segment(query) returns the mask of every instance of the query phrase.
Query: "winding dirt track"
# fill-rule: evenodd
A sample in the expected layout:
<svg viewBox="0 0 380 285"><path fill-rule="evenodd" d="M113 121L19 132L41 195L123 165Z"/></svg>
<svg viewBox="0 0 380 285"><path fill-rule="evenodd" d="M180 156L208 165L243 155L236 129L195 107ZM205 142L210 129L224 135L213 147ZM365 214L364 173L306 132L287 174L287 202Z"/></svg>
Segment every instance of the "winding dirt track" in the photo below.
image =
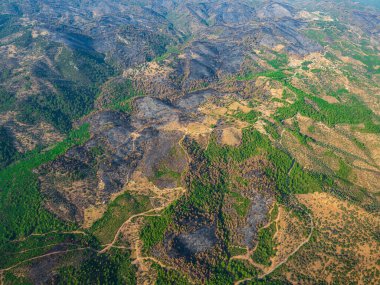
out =
<svg viewBox="0 0 380 285"><path fill-rule="evenodd" d="M4 284L2 283L3 273L17 267L22 264L31 261L50 256L58 254L63 254L69 252L78 251L82 251L87 249L92 251L94 252L98 252L98 251L90 247L83 247L85 248L81 248L69 249L60 251L56 251L41 255L30 258L17 263L7 268L0 269L0 285ZM25 240L30 237L35 236L44 236L48 235L52 233L73 234L81 234L85 235L88 234L82 231L70 231L64 232L54 231L53 231L41 234L32 234L27 237L20 239L11 241L14 242L20 242ZM33 250L46 247L53 246L55 245L53 244L50 245L48 245L44 246L21 251L13 254L15 254L24 253Z"/></svg>
<svg viewBox="0 0 380 285"><path fill-rule="evenodd" d="M0 284L3 284L3 276L4 272L15 268L24 263L58 254L64 254L69 252L89 250L101 254L108 252L111 248L130 249L134 258L133 264L137 264L142 277L146 280L149 267L144 262L154 262L165 268L172 269L174 268L163 263L154 257L148 256L143 256L142 251L143 244L139 237L139 233L141 228L141 223L134 221L141 217L160 216L159 212L165 209L185 192L185 189L180 187L179 188L167 189L162 190L155 187L152 190L154 194L153 198L163 199L164 201L162 205L144 212L130 216L119 228L114 237L111 243L104 245L105 247L99 251L89 247L78 248L52 252L24 260L9 267L0 270ZM311 224L309 236L301 243L285 258L275 266L271 268L266 267L253 261L251 257L256 248L247 251L247 254L232 257L231 259L236 259L245 260L255 267L260 269L263 273L257 277L263 279L285 263L304 245L309 242L314 230L314 224L312 216L309 214ZM126 233L129 237L130 247L119 245L115 245L120 237L121 233ZM178 143L181 148L184 152L189 163L191 159L182 143L186 136L185 133ZM60 231L51 231L51 232L40 234L32 234L25 238L12 241L19 242L33 236L44 236L53 233L57 233ZM87 233L83 231L69 231L67 232L59 232L65 234L81 234L86 235ZM247 278L234 282L235 285L251 280L254 278ZM274 222L278 222L279 216L277 216L275 220L268 223L263 228L269 227ZM288 175L294 167L295 161L294 159L288 173ZM282 137L285 130L283 130L280 137Z"/></svg>
<svg viewBox="0 0 380 285"><path fill-rule="evenodd" d="M169 269L174 269L172 267L151 256L144 256L143 251L143 244L140 238L140 232L142 224L139 218L153 216L160 216L159 213L165 209L184 194L186 190L182 187L165 189L160 189L154 186L150 190L153 195L151 198L155 198L162 201L162 205L144 212L133 215L126 220L119 228L114 237L113 241L105 246L99 253L105 253L113 247L119 247L114 244L116 244L121 234L123 234L130 244L130 248L134 264L138 266L137 279L138 284L149 284L153 281L149 275L150 266L145 262L153 262L158 264L162 267ZM185 148L182 144L187 134L185 133L178 143L180 147L185 153L188 164L191 160Z"/></svg>
<svg viewBox="0 0 380 285"><path fill-rule="evenodd" d="M150 284L154 282L152 279L152 275L150 271L150 263L154 262L167 269L173 269L173 268L165 264L154 257L150 256L145 256L143 253L143 243L140 237L141 228L143 224L140 218L152 216L160 216L159 213L165 209L186 192L184 188L178 187L180 188L166 189L162 190L158 189L151 189L155 194L154 198L161 198L163 204L160 206L142 213L137 214L132 216L127 220L123 224L119 229L112 242L105 247L100 253L108 251L111 247L115 247L115 243L119 240L118 239L122 233L125 239L129 241L133 263L138 267L137 278L138 284Z"/></svg>
<svg viewBox="0 0 380 285"><path fill-rule="evenodd" d="M237 259L246 260L252 265L258 268L264 272L262 274L258 276L259 279L263 279L281 266L288 261L288 259L301 249L305 244L309 242L314 231L314 223L313 218L311 214L308 214L310 219L310 231L308 237L301 243L285 258L282 261L278 263L273 267L269 267L265 268L263 265L255 263L251 258L250 256L250 252L249 252L245 255L235 256L230 259ZM234 285L238 285L244 282L252 280L254 277L250 278L246 278L235 282ZM273 222L269 223L264 227L267 227L272 223L276 221L271 221ZM254 250L253 248L252 253Z"/></svg>
<svg viewBox="0 0 380 285"><path fill-rule="evenodd" d="M282 265L287 262L289 258L295 254L303 246L310 241L312 235L314 231L314 224L312 216L309 214L310 219L311 223L310 232L307 238L292 251L286 258L268 271L261 275L259 275L259 279L261 279L265 277L274 271Z"/></svg>
<svg viewBox="0 0 380 285"><path fill-rule="evenodd" d="M0 270L0 274L2 274L6 271L10 270L24 263L38 259L54 255L67 253L69 252L78 251L89 250L94 252L98 252L98 251L90 247L83 247L85 248L67 249L69 250L56 251L45 254L27 259L13 265L7 268L2 269Z"/></svg>
<svg viewBox="0 0 380 285"><path fill-rule="evenodd" d="M9 254L9 255L13 255L23 253L29 252L33 250L41 249L55 246L62 245L77 245L74 243L58 243L54 244L50 244L43 246L21 250L21 251Z"/></svg>
<svg viewBox="0 0 380 285"><path fill-rule="evenodd" d="M167 207L162 206L162 207L155 208L142 213L137 214L133 215L124 222L119 228L117 232L114 237L113 241L109 244L105 246L105 248L98 252L101 253L101 254L106 252L111 248L112 248L117 241L121 232L125 229L128 224L132 222L132 220L138 217L148 216L152 216L147 214L154 212L158 212L162 210ZM153 215L153 216L157 216L158 215Z"/></svg>
<svg viewBox="0 0 380 285"><path fill-rule="evenodd" d="M165 264L153 257L147 256L142 256L142 243L139 237L139 226L133 224L134 220L140 217L157 216L161 216L158 213L166 208L181 195L182 195L185 190L184 188L175 188L173 189L167 189L163 190L155 189L152 191L156 194L155 198L163 198L166 200L162 206L140 213L133 215L126 220L119 228L114 237L113 241L105 246L102 250L98 251L90 247L86 247L80 248L57 251L52 252L30 258L17 263L7 268L0 269L0 284L3 284L3 273L17 267L22 264L35 260L51 256L70 252L88 250L101 254L105 253L112 248L130 249L135 256L134 264L138 264L141 271L145 272L147 269L143 262L149 261L154 262L165 268L171 269L173 268ZM131 230L130 234L134 237L134 245L130 247L115 245L120 235L125 229ZM53 233L58 233L58 231L52 231L52 232L41 234L33 234L29 236L44 236ZM79 231L74 231L72 232L62 232L60 233L73 234L86 234L85 232Z"/></svg>
<svg viewBox="0 0 380 285"><path fill-rule="evenodd" d="M141 217L156 216L160 216L159 212L160 212L169 206L173 202L179 198L185 191L185 189L181 187L170 189L159 189L154 186L151 190L155 196L151 197L163 200L162 205L144 212L133 215L126 220L119 228L114 237L111 243L107 244L102 250L98 251L90 247L63 250L51 252L30 258L17 263L7 268L0 269L0 285L3 285L4 272L8 271L17 267L22 264L35 260L51 256L70 252L88 250L101 254L104 254L112 248L130 249L135 257L133 263L138 265L139 269L143 272L148 272L147 267L144 263L148 261L156 263L165 268L171 269L173 268L165 264L153 257L142 255L142 249L143 245L141 240L139 238L140 224L134 224L134 220L135 220ZM52 231L45 233L37 234L39 233L34 233L24 238L11 241L15 243L23 241L30 237L37 236L45 236L53 233L72 234L80 234L85 235L88 233L78 230L73 231L68 231L64 232L56 231ZM117 242L120 235L126 228L128 233L132 240L133 245L130 247L119 245L115 245ZM178 143L186 156L189 163L191 159L182 143L187 134L185 133ZM19 253L26 252L27 250L17 252Z"/></svg>
<svg viewBox="0 0 380 285"><path fill-rule="evenodd" d="M53 233L68 234L78 234L87 235L87 233L83 231L78 230L70 231L59 231L56 230L45 233L33 233L26 237L20 238L21 239L17 239L10 241L13 243L21 242L24 241L30 237L41 236L45 236Z"/></svg>

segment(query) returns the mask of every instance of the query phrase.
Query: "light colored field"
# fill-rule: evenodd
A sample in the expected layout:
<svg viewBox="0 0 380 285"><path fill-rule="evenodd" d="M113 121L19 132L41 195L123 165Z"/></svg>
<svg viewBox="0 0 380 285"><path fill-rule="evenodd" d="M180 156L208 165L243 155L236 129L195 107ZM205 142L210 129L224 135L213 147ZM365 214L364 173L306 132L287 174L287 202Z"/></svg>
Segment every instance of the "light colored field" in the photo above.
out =
<svg viewBox="0 0 380 285"><path fill-rule="evenodd" d="M242 137L242 133L241 129L239 129L232 127L228 127L223 129L222 130L221 139L221 143L225 145L233 146L237 146L240 145Z"/></svg>
<svg viewBox="0 0 380 285"><path fill-rule="evenodd" d="M276 234L274 235L274 239L277 245L276 249L277 251L275 256L271 258L271 265L263 270L264 274L265 275L270 273L287 261L292 255L296 254L299 249L306 243L308 242L311 230L310 225L305 224L305 222L297 218L291 211L287 211L284 207L279 207L279 211L276 224L277 230Z"/></svg>
<svg viewBox="0 0 380 285"><path fill-rule="evenodd" d="M322 123L315 123L312 119L299 115L298 114L297 119L302 133L307 135L318 141L338 149L342 149L345 151L362 158L366 159L367 157L363 150L362 150L351 140L334 129L329 127ZM314 127L314 132L310 132L309 128L312 124Z"/></svg>
<svg viewBox="0 0 380 285"><path fill-rule="evenodd" d="M329 283L337 282L340 284L346 284L352 282L355 284L379 284L380 280L379 272L380 268L379 260L380 258L380 243L374 239L380 228L380 218L378 214L369 213L364 210L345 201L342 201L327 193L315 193L298 195L298 200L310 209L314 218L315 228L315 232L309 243L302 248L294 258L290 260L283 269L282 273L288 277L291 282L296 283L309 283L300 281L300 276L306 277L310 277L314 280L325 281Z"/></svg>

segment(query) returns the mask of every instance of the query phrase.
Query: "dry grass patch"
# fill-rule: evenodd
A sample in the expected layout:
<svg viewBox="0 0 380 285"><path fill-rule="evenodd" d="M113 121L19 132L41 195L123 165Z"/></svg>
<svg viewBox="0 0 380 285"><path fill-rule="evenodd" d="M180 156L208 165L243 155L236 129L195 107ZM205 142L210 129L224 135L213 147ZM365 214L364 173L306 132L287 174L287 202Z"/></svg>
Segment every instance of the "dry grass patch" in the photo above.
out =
<svg viewBox="0 0 380 285"><path fill-rule="evenodd" d="M340 133L335 129L331 128L327 126L322 123L315 123L312 119L298 115L297 118L301 131L301 133L305 134L317 141L321 142L334 148L341 149L341 150L365 159L367 159L366 153L355 144L352 140ZM312 125L313 131L309 131Z"/></svg>
<svg viewBox="0 0 380 285"><path fill-rule="evenodd" d="M242 131L243 130L232 127L228 127L221 130L220 142L224 145L235 146L239 146L241 142L242 136Z"/></svg>
<svg viewBox="0 0 380 285"><path fill-rule="evenodd" d="M332 96L327 95L324 95L320 96L321 98L331 104L334 104L339 103L339 100L336 98Z"/></svg>
<svg viewBox="0 0 380 285"><path fill-rule="evenodd" d="M225 107L223 107L217 106L217 105L210 102L208 102L199 108L199 110L201 113L219 117L222 116L224 116L228 111L229 110Z"/></svg>
<svg viewBox="0 0 380 285"><path fill-rule="evenodd" d="M92 206L84 210L84 217L83 228L90 228L93 224L93 223L101 218L105 212L107 208L106 205L102 204L103 205L96 206Z"/></svg>
<svg viewBox="0 0 380 285"><path fill-rule="evenodd" d="M287 149L290 153L296 160L298 163L307 169L311 169L318 172L322 172L325 170L321 166L315 163L316 159L319 159L315 155L312 150L305 145L301 144L297 138L288 131L284 131L282 135L281 142L282 146Z"/></svg>
<svg viewBox="0 0 380 285"><path fill-rule="evenodd" d="M358 169L354 168L353 171L352 176L356 178L354 182L355 184L368 190L373 193L379 193L380 189L379 186L380 176L380 172L377 170L376 172L360 169Z"/></svg>
<svg viewBox="0 0 380 285"><path fill-rule="evenodd" d="M315 232L312 238L286 265L281 271L282 274L288 277L291 282L298 283L310 283L310 278L314 283L325 281L330 283L345 284L351 283L360 284L379 284L380 280L380 266L379 262L380 256L380 244L376 237L379 233L380 229L380 218L378 214L369 213L359 207L338 199L328 193L298 194L298 200L310 209L314 218Z"/></svg>
<svg viewBox="0 0 380 285"><path fill-rule="evenodd" d="M376 164L380 167L380 135L378 134L374 134L358 132L353 132L353 134L365 147L369 152L371 157Z"/></svg>
<svg viewBox="0 0 380 285"><path fill-rule="evenodd" d="M269 271L274 268L280 263L286 260L308 236L310 230L306 224L295 215L291 212L280 206L279 209L279 215L277 221L277 231L275 235L275 241L277 245L276 249L277 251L275 256L270 259L272 263L270 267L266 268L265 272Z"/></svg>
<svg viewBox="0 0 380 285"><path fill-rule="evenodd" d="M228 109L231 111L240 111L244 113L247 113L253 109L247 106L241 102L236 101L234 102L228 106Z"/></svg>

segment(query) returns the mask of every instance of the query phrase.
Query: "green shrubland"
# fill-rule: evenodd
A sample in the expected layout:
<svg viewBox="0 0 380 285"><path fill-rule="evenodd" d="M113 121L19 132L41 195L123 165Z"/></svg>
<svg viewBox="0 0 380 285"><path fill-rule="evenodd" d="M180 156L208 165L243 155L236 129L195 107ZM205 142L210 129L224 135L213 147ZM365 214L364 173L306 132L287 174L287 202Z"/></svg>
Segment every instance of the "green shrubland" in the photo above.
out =
<svg viewBox="0 0 380 285"><path fill-rule="evenodd" d="M116 233L122 224L131 216L145 211L150 208L150 202L148 197L144 196L137 195L135 196L128 192L127 192L119 196L107 206L107 210L100 220L96 221L91 228L91 232L96 236L99 241L105 244L112 242Z"/></svg>
<svg viewBox="0 0 380 285"><path fill-rule="evenodd" d="M0 226L0 244L13 239L23 237L35 232L41 233L53 230L66 229L73 226L67 225L55 217L44 208L42 202L42 197L39 191L38 182L38 177L34 170L43 164L53 160L64 153L71 147L82 144L89 139L88 125L83 125L77 130L73 130L65 140L48 149L41 151L37 150L28 154L22 159L12 164L0 171L0 215L2 218L2 222Z"/></svg>
<svg viewBox="0 0 380 285"><path fill-rule="evenodd" d="M270 258L276 254L276 250L275 247L276 245L273 239L273 237L276 232L276 225L275 223L271 223L268 227L260 229L258 233L258 243L257 247L252 256L253 260L259 263L267 266L271 265L271 263Z"/></svg>
<svg viewBox="0 0 380 285"><path fill-rule="evenodd" d="M109 285L114 284L136 284L136 267L131 264L131 260L129 252L118 250L114 250L109 254L101 254L92 256L88 259L81 263L79 267L69 266L60 269L57 279L57 284L105 284Z"/></svg>

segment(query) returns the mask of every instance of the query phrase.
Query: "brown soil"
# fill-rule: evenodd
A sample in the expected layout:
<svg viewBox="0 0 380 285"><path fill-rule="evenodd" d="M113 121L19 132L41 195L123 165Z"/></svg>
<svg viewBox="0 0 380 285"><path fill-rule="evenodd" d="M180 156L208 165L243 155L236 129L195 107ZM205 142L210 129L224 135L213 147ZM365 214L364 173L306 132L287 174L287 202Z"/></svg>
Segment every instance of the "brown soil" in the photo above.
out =
<svg viewBox="0 0 380 285"><path fill-rule="evenodd" d="M221 143L225 145L233 146L237 146L240 145L242 137L242 133L241 129L239 129L232 127L228 127L223 129L222 130L221 139Z"/></svg>
<svg viewBox="0 0 380 285"><path fill-rule="evenodd" d="M281 273L289 277L290 282L298 282L295 274L311 277L313 280L320 281L345 283L350 282L357 284L378 284L380 280L378 275L371 275L380 269L380 265L377 263L380 257L380 245L375 239L375 232L379 230L380 222L380 218L378 214L373 214L369 213L364 210L345 201L340 200L327 193L315 193L298 195L298 200L310 209L314 218L316 231L312 240L293 258L287 262ZM348 260L355 260L355 263L349 265Z"/></svg>

